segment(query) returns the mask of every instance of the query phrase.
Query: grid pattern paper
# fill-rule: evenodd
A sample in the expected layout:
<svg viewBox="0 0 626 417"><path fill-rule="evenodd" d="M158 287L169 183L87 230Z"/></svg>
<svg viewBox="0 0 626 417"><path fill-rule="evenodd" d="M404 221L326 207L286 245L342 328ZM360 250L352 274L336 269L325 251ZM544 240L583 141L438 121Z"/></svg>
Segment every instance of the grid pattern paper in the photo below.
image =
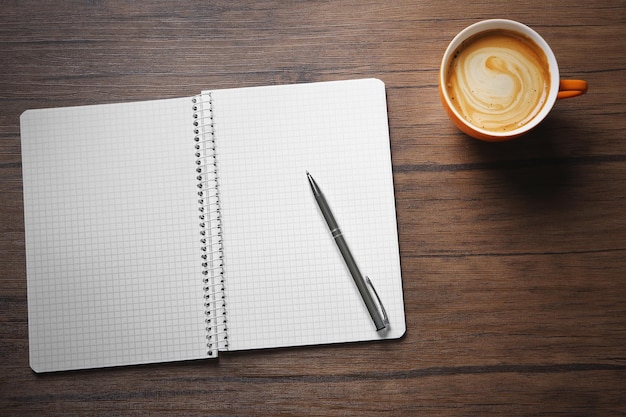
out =
<svg viewBox="0 0 626 417"><path fill-rule="evenodd" d="M395 338L405 334L405 323L384 84L376 79L212 91L219 177L224 254L229 349L234 350ZM387 310L391 324L388 332L377 332L312 195L306 175L308 169L325 194L362 273L370 276Z"/></svg>
<svg viewBox="0 0 626 417"><path fill-rule="evenodd" d="M191 98L27 111L21 117L28 286L30 366L37 372L201 358L206 356L206 347L194 155Z"/></svg>

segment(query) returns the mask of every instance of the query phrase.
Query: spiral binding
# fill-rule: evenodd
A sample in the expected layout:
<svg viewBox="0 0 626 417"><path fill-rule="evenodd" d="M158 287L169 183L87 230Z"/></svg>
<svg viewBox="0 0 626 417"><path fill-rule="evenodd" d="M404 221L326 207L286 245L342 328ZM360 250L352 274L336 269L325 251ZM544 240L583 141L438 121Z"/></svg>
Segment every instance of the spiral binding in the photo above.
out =
<svg viewBox="0 0 626 417"><path fill-rule="evenodd" d="M216 357L219 351L228 349L228 345L225 290L219 189L217 169L215 134L215 127L213 121L213 99L211 93L205 93L192 98L195 151L198 194L200 234L205 316L207 346L207 356Z"/></svg>

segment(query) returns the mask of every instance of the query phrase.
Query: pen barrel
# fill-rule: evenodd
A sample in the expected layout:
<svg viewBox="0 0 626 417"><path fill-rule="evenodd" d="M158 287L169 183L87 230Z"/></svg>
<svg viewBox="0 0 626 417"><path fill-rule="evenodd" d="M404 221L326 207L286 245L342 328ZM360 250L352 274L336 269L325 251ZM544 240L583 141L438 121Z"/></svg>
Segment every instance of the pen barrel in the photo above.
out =
<svg viewBox="0 0 626 417"><path fill-rule="evenodd" d="M384 319L381 315L361 273L351 253L339 227L325 198L312 176L307 171L307 176L315 199L318 205L344 260L371 317L376 327L377 331L386 328L386 316L383 311Z"/></svg>
<svg viewBox="0 0 626 417"><path fill-rule="evenodd" d="M387 326L376 308L376 304L367 287L364 279L341 232L336 228L337 233L333 232L333 236L337 245L358 289L369 313L375 325L377 330L382 330Z"/></svg>

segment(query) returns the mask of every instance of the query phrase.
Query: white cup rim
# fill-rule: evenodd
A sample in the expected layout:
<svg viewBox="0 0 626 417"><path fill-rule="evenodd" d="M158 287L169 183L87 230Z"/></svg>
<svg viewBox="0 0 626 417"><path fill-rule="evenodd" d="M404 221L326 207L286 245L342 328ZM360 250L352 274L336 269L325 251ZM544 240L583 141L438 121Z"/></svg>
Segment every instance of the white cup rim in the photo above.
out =
<svg viewBox="0 0 626 417"><path fill-rule="evenodd" d="M505 19L490 19L477 22L465 28L456 35L449 44L443 56L440 67L439 82L441 87L442 94L450 110L454 113L458 120L469 128L483 135L499 138L507 138L521 135L531 130L544 120L556 102L559 89L559 69L554 53L546 41L535 30L524 24L513 20ZM484 129L467 122L464 118L452 104L445 87L445 80L448 64L452 55L465 40L478 33L496 29L504 29L519 33L533 40L544 52L548 61L550 76L550 90L547 98L540 112L530 121L517 129L501 132Z"/></svg>

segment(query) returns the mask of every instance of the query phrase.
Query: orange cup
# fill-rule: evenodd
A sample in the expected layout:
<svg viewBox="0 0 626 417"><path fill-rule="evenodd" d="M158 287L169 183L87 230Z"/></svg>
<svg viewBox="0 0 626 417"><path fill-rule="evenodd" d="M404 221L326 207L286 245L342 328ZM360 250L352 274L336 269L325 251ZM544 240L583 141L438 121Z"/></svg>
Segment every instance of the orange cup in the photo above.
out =
<svg viewBox="0 0 626 417"><path fill-rule="evenodd" d="M462 30L449 44L442 58L439 77L439 91L442 104L453 123L463 132L477 139L488 141L503 141L518 137L528 132L538 125L549 113L558 99L574 97L587 92L587 82L582 80L561 80L556 59L549 45L539 34L529 27L516 21L500 19L492 19L478 22ZM485 49L481 59L472 58L471 65L457 65L454 70L468 85L470 79L477 84L476 90L488 91L492 94L501 95L495 99L502 103L496 110L479 109L485 114L485 118L493 122L490 126L479 125L473 111L454 103L455 93L452 86L460 83L451 83L448 78L452 79L450 66L456 64L458 52L486 33L493 33L496 31L511 32L521 39L530 40L536 50L537 46L545 57L543 71L548 73L542 97L531 113L519 116L523 120L515 121L518 113L511 111L507 113L507 107L520 102L528 93L530 87L524 86L524 77L531 72L514 63L501 73L495 74L491 65L486 65L491 55L497 58L498 52L491 48ZM483 97L471 97L474 93L474 87L460 88L467 97L463 98L464 103L487 103ZM497 126L499 117L507 117L513 121L507 128ZM471 70L471 78L462 72ZM511 86L517 86L515 90L507 88ZM460 102L457 97L456 103Z"/></svg>

